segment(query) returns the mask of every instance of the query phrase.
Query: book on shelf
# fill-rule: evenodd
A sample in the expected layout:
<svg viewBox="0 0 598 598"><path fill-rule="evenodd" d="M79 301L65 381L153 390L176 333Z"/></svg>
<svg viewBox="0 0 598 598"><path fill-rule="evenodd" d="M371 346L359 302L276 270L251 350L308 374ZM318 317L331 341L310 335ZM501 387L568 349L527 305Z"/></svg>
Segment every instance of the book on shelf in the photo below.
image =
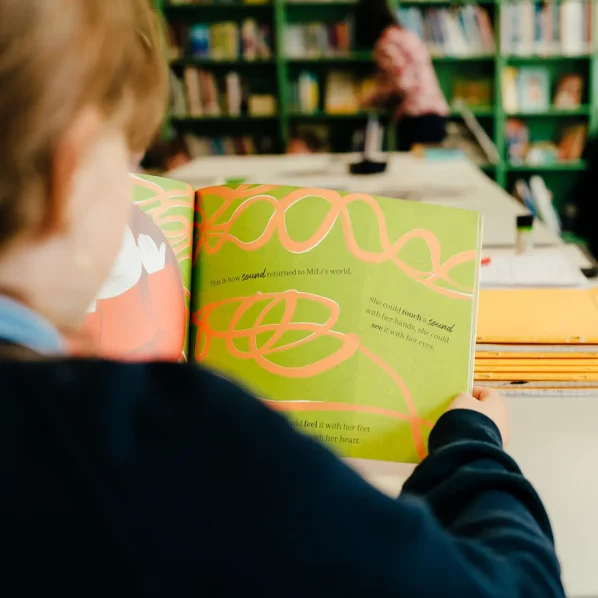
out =
<svg viewBox="0 0 598 598"><path fill-rule="evenodd" d="M543 67L523 67L518 70L517 77L517 96L518 110L522 112L531 112L546 111L550 105L550 77L548 69Z"/></svg>
<svg viewBox="0 0 598 598"><path fill-rule="evenodd" d="M552 85L549 68L545 67L524 67L518 68L510 66L504 68L502 74L502 94L503 108L507 114L519 112L530 113L546 111L550 109L550 92ZM553 100L553 107L564 110L573 110L579 108L583 92L584 78L579 74L568 74L561 76L557 84Z"/></svg>
<svg viewBox="0 0 598 598"><path fill-rule="evenodd" d="M242 59L247 61L264 60L272 58L271 30L268 25L259 23L253 19L245 19L240 23L231 21L208 24L204 23L193 24L188 26L183 24L169 25L167 41L169 58L174 59L190 56L200 59L223 60L237 60Z"/></svg>
<svg viewBox="0 0 598 598"><path fill-rule="evenodd" d="M237 117L247 114L251 116L273 116L276 111L276 98L271 94L256 94L250 93L247 84L236 71L230 71L219 80L214 73L197 67L189 66L183 70L183 84L173 79L171 113L176 117L183 118L187 116L198 118L224 116Z"/></svg>
<svg viewBox="0 0 598 598"><path fill-rule="evenodd" d="M576 161L581 160L587 139L588 129L587 124L574 124L563 127L558 146L558 157L560 161Z"/></svg>
<svg viewBox="0 0 598 598"><path fill-rule="evenodd" d="M487 10L471 3L465 6L449 8L434 8L402 7L398 9L398 17L402 26L416 33L426 44L431 54L439 56L462 56L491 54L495 52L495 44L492 23Z"/></svg>
<svg viewBox="0 0 598 598"><path fill-rule="evenodd" d="M514 67L505 67L501 73L502 83L502 87L501 91L502 95L502 101L505 112L510 113L515 113L518 109L517 84L517 69Z"/></svg>
<svg viewBox="0 0 598 598"><path fill-rule="evenodd" d="M325 112L332 115L339 114L353 114L360 111L363 101L373 93L372 91L375 86L375 79L372 77L361 77L349 71L330 71L327 76L325 94Z"/></svg>
<svg viewBox="0 0 598 598"><path fill-rule="evenodd" d="M272 116L276 113L276 107L277 105L275 96L271 94L250 94L248 97L247 107L248 105L248 115L257 117Z"/></svg>
<svg viewBox="0 0 598 598"><path fill-rule="evenodd" d="M579 161L582 156L587 136L588 128L586 124L575 123L562 127L558 140L541 138L535 139L528 126L519 119L509 118L506 123L505 134L507 157L510 164L514 166L524 165L537 166L555 164L566 162Z"/></svg>
<svg viewBox="0 0 598 598"><path fill-rule="evenodd" d="M330 126L326 124L302 123L298 123L293 127L291 139L298 139L303 140L304 146L308 148L311 153L330 152L330 137L331 135Z"/></svg>
<svg viewBox="0 0 598 598"><path fill-rule="evenodd" d="M525 164L530 141L530 134L529 127L519 119L510 118L506 120L505 131L505 138L507 158L511 165L521 165Z"/></svg>
<svg viewBox="0 0 598 598"><path fill-rule="evenodd" d="M520 56L545 55L558 55L575 56L591 52L593 47L593 29L596 16L593 0L564 0L549 2L534 2L524 0L501 4L500 45L502 54Z"/></svg>
<svg viewBox="0 0 598 598"><path fill-rule="evenodd" d="M290 58L310 58L342 56L350 53L353 47L353 22L351 17L341 21L329 23L321 22L297 23L288 24L284 33L284 47L286 56Z"/></svg>
<svg viewBox="0 0 598 598"><path fill-rule="evenodd" d="M181 80L172 70L169 72L170 84L170 112L172 116L179 118L183 118L189 115L190 111L186 88L186 81Z"/></svg>
<svg viewBox="0 0 598 598"><path fill-rule="evenodd" d="M211 156L242 155L269 154L273 153L274 141L272 137L267 135L261 135L257 137L247 136L217 136L213 137L199 136L192 134L186 134L184 138L188 153L191 159L202 157Z"/></svg>
<svg viewBox="0 0 598 598"><path fill-rule="evenodd" d="M322 189L256 184L234 184L198 189L167 179L135 175L132 215L117 266L92 304L86 325L102 356L125 360L180 360L203 365L243 385L269 407L287 416L294 427L325 443L342 456L397 462L418 462L425 458L428 434L456 394L472 390L482 217L477 212L407 201Z"/></svg>
<svg viewBox="0 0 598 598"><path fill-rule="evenodd" d="M314 114L318 112L320 108L320 93L319 80L317 74L309 71L302 71L296 80L291 81L289 91L289 104L291 111L303 114Z"/></svg>
<svg viewBox="0 0 598 598"><path fill-rule="evenodd" d="M466 105L472 108L481 107L490 107L494 102L494 87L492 78L475 76L471 77L464 77L459 75L453 78L452 83L452 101L453 105L458 106Z"/></svg>
<svg viewBox="0 0 598 598"><path fill-rule="evenodd" d="M584 79L579 73L564 74L559 80L556 87L553 103L556 108L563 110L573 110L578 109L581 105L584 86Z"/></svg>
<svg viewBox="0 0 598 598"><path fill-rule="evenodd" d="M260 5L264 5L273 4L273 0L234 0L234 2L230 0L168 0L167 5L170 6L187 6L216 5L225 7L237 4Z"/></svg>
<svg viewBox="0 0 598 598"><path fill-rule="evenodd" d="M367 77L359 76L349 71L334 71L327 72L324 94L324 112L331 115L354 114L361 110L363 100L371 95L375 86L375 80L373 76ZM307 71L302 71L296 81L292 81L290 87L289 105L292 112L305 115L316 114L320 111L320 82L317 74Z"/></svg>

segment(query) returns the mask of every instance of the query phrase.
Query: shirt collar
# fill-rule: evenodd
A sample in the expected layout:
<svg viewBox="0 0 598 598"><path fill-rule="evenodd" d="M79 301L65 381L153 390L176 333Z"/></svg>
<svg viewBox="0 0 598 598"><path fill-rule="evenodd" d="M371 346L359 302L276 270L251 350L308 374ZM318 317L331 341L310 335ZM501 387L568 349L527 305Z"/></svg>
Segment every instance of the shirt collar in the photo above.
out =
<svg viewBox="0 0 598 598"><path fill-rule="evenodd" d="M0 296L0 339L16 345L22 346L42 355L52 355L64 353L65 349L61 335L55 327L46 319L24 305L7 297Z"/></svg>

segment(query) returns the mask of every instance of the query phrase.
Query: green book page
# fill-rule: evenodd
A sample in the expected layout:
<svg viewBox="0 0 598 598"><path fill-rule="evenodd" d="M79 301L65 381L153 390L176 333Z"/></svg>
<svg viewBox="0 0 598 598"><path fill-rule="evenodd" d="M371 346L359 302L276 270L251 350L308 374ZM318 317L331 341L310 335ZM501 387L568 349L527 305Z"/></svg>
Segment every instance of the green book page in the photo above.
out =
<svg viewBox="0 0 598 598"><path fill-rule="evenodd" d="M200 190L198 194L192 300L191 358L241 383L275 409L287 414L295 427L321 440L342 456L415 463L425 457L429 430L456 394L470 389L479 260L480 216L475 212L337 191L261 185L230 185Z"/></svg>

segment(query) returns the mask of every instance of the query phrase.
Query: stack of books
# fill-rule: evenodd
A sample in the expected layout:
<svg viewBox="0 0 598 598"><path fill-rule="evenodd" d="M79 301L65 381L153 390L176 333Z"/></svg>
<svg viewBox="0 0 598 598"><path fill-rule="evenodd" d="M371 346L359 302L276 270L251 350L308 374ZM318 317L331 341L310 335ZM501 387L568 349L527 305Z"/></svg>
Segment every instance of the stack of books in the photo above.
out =
<svg viewBox="0 0 598 598"><path fill-rule="evenodd" d="M458 8L435 8L423 9L412 7L398 9L398 17L403 26L415 32L426 44L431 54L437 56L463 56L492 54L496 51L492 23L487 11L479 6L471 4Z"/></svg>
<svg viewBox="0 0 598 598"><path fill-rule="evenodd" d="M573 391L596 391L598 387L598 289L528 289L524 290L484 290L480 294L475 367L475 380L481 384L498 388L508 392L534 392L567 393Z"/></svg>
<svg viewBox="0 0 598 598"><path fill-rule="evenodd" d="M243 81L239 74L234 71L229 72L219 82L213 72L193 67L185 67L182 81L173 76L171 81L172 105L171 112L175 118L195 117L193 118L226 116L237 117L244 115L255 116L273 116L276 111L276 100L273 94L249 94L247 83Z"/></svg>
<svg viewBox="0 0 598 598"><path fill-rule="evenodd" d="M472 108L479 107L491 107L494 102L494 84L492 78L476 76L472 77L464 77L459 75L453 79L452 84L453 91L452 94L452 103L456 106L466 105Z"/></svg>
<svg viewBox="0 0 598 598"><path fill-rule="evenodd" d="M168 38L169 47L168 52L169 58L173 60L186 56L215 60L237 60L241 59L249 61L272 59L271 29L268 25L258 23L253 19L245 19L240 25L236 22L224 22L209 24L197 24L186 27L170 28Z"/></svg>
<svg viewBox="0 0 598 598"><path fill-rule="evenodd" d="M234 3L229 0L169 0L168 4L172 6L206 5L214 5L229 6ZM255 5L263 5L270 4L272 0L235 0L236 3Z"/></svg>
<svg viewBox="0 0 598 598"><path fill-rule="evenodd" d="M527 112L531 113L548 110L551 105L551 91L552 85L551 74L548 68L541 66L525 67L517 68L509 66L504 68L502 74L502 94L503 106L506 113ZM584 78L578 73L569 73L561 76L558 80L552 101L553 107L559 110L576 110L580 108L584 89Z"/></svg>
<svg viewBox="0 0 598 598"><path fill-rule="evenodd" d="M284 36L284 45L286 56L290 58L312 58L340 56L349 54L353 46L353 21L348 18L343 21L330 23L316 22L292 24L287 27Z"/></svg>
<svg viewBox="0 0 598 598"><path fill-rule="evenodd" d="M520 119L511 118L506 121L505 137L507 156L510 165L514 166L525 165L543 165L564 162L579 161L582 157L588 133L588 127L586 123L575 123L562 125L558 139L554 140L539 132L535 133L530 132L530 127Z"/></svg>
<svg viewBox="0 0 598 598"><path fill-rule="evenodd" d="M352 114L360 111L364 99L372 95L376 88L376 83L374 78L355 75L353 72L343 71L330 71L327 77L325 97L325 110L327 114Z"/></svg>
<svg viewBox="0 0 598 598"><path fill-rule="evenodd" d="M269 154L273 153L274 143L274 138L267 136L261 136L255 139L250 136L229 136L211 137L197 136L193 134L188 134L184 137L190 158L194 159L199 157L212 156L241 155L264 154Z"/></svg>
<svg viewBox="0 0 598 598"><path fill-rule="evenodd" d="M363 77L348 71L341 71L333 70L328 72L325 79L324 110L326 114L335 115L355 114L362 109L363 100L374 92L375 84L373 77ZM292 112L308 115L318 113L320 109L320 80L316 72L302 71L296 81L291 82L289 104Z"/></svg>
<svg viewBox="0 0 598 598"><path fill-rule="evenodd" d="M541 3L525 0L502 5L501 10L500 44L502 53L521 56L536 55L579 55L590 52L593 46L594 1L590 0L566 0Z"/></svg>

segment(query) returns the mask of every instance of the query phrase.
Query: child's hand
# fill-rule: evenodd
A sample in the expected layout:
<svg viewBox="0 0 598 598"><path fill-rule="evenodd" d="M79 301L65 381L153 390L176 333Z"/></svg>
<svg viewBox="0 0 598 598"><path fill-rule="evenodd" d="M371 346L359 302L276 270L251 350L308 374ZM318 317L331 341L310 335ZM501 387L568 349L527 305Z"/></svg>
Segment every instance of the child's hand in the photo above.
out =
<svg viewBox="0 0 598 598"><path fill-rule="evenodd" d="M510 439L510 428L507 408L501 395L496 391L488 388L478 387L474 387L472 395L466 394L462 394L456 397L449 407L447 411L459 409L467 409L479 412L488 417L494 422L500 431L504 447L506 447Z"/></svg>

